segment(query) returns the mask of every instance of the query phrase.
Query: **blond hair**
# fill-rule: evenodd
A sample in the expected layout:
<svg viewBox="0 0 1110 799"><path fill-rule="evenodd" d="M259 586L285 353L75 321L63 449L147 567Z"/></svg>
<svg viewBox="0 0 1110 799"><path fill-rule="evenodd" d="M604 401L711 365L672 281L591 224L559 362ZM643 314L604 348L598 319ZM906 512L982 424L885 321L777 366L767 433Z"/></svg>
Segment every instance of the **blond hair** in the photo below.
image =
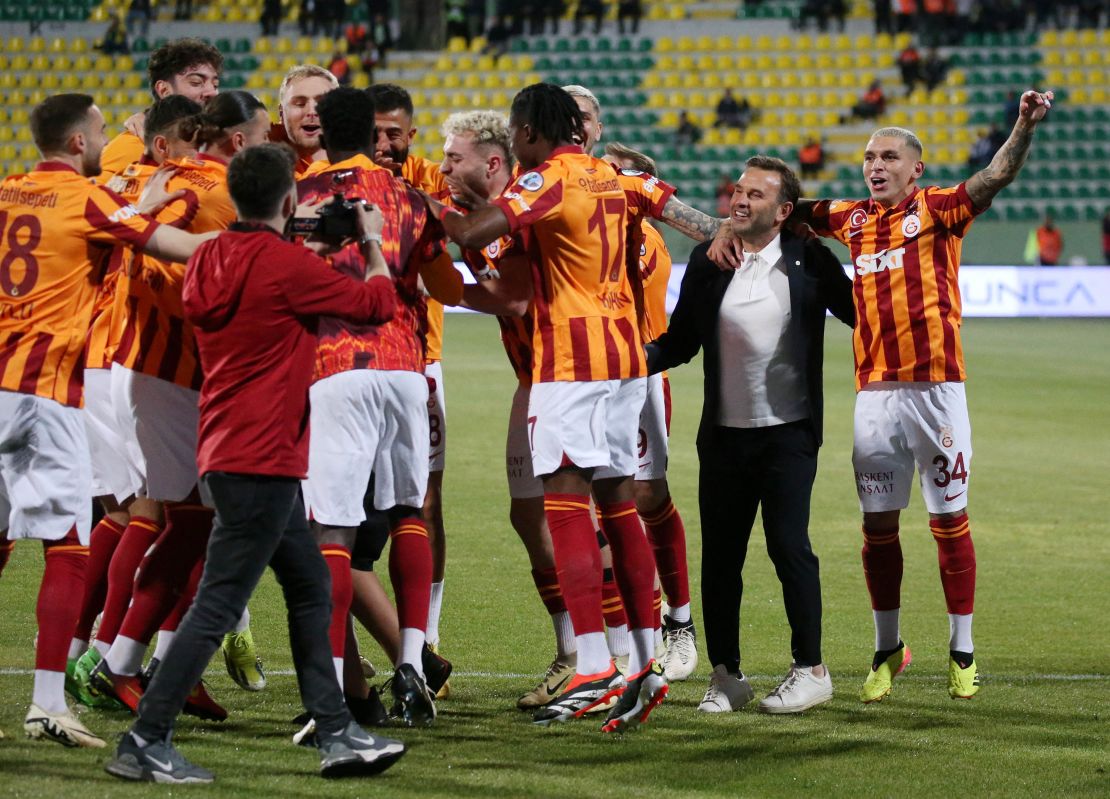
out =
<svg viewBox="0 0 1110 799"><path fill-rule="evenodd" d="M491 110L475 110L464 112L457 112L450 115L443 124L442 133L445 138L452 135L469 134L473 139L475 146L495 147L504 154L507 164L512 165L512 157L508 127L508 117L502 113Z"/></svg>
<svg viewBox="0 0 1110 799"><path fill-rule="evenodd" d="M907 146L916 151L919 159L923 154L923 146L921 141L917 135L911 131L904 128L894 126L881 128L872 133L871 138L880 137L892 137L901 139Z"/></svg>
<svg viewBox="0 0 1110 799"><path fill-rule="evenodd" d="M561 88L573 97L581 97L587 99L593 107L595 116L600 119L601 113L601 109L599 101L596 95L590 90L583 86L575 84L569 84Z"/></svg>
<svg viewBox="0 0 1110 799"><path fill-rule="evenodd" d="M287 91L292 83L305 78L314 77L324 78L331 84L331 88L337 88L339 83L335 75L325 68L314 64L301 64L290 69L283 79L279 91L279 104L284 104Z"/></svg>

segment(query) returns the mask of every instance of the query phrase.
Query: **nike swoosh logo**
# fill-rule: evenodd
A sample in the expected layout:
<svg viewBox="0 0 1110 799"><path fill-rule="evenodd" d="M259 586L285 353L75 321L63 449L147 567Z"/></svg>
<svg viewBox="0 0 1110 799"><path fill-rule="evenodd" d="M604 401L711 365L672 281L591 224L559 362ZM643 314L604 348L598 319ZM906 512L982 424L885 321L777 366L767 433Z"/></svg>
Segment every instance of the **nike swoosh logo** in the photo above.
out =
<svg viewBox="0 0 1110 799"><path fill-rule="evenodd" d="M375 743L372 739L358 738L360 737L350 736L350 740L356 743L362 744L367 746L371 746Z"/></svg>
<svg viewBox="0 0 1110 799"><path fill-rule="evenodd" d="M549 689L549 694L553 695L557 694L564 684L570 679L570 675L566 675L560 682L556 684L553 688Z"/></svg>
<svg viewBox="0 0 1110 799"><path fill-rule="evenodd" d="M149 755L147 755L147 759L152 763L159 767L162 770L168 772L172 771L172 765L169 761L165 762L160 761Z"/></svg>
<svg viewBox="0 0 1110 799"><path fill-rule="evenodd" d="M946 493L944 499L947 502L953 501L963 495L966 491L962 491L954 495L950 496Z"/></svg>

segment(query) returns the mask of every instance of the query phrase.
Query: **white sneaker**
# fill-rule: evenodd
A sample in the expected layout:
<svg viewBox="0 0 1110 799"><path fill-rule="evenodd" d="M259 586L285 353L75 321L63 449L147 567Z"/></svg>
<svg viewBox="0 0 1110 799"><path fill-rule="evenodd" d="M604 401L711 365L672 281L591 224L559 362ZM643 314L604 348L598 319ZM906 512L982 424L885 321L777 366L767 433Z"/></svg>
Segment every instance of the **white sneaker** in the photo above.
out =
<svg viewBox="0 0 1110 799"><path fill-rule="evenodd" d="M700 712L717 713L731 712L739 710L754 698L754 691L742 673L734 674L728 672L723 665L717 665L711 673L709 686L698 708Z"/></svg>
<svg viewBox="0 0 1110 799"><path fill-rule="evenodd" d="M698 663L698 655L696 645L696 633L692 620L684 623L676 622L668 616L663 616L663 635L665 651L660 663L668 682L684 681L694 672Z"/></svg>
<svg viewBox="0 0 1110 799"><path fill-rule="evenodd" d="M816 705L829 701L834 696L830 673L826 667L824 676L818 677L813 672L813 667L800 667L795 664L777 688L761 701L758 708L760 712L775 714L799 713Z"/></svg>
<svg viewBox="0 0 1110 799"><path fill-rule="evenodd" d="M68 708L62 713L48 713L32 703L24 723L24 729L28 738L51 740L68 747L102 748L106 746L105 741L94 734L83 725Z"/></svg>

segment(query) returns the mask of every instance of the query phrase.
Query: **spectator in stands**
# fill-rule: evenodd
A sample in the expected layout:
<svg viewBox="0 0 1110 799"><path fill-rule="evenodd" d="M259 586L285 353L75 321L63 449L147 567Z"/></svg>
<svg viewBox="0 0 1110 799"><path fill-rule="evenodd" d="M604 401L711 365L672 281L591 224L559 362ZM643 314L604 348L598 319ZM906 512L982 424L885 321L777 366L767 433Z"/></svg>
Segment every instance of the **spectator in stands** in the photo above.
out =
<svg viewBox="0 0 1110 799"><path fill-rule="evenodd" d="M507 51L511 37L511 30L502 17L498 16L494 16L490 26L485 35L487 42L483 52L495 56L499 56Z"/></svg>
<svg viewBox="0 0 1110 799"><path fill-rule="evenodd" d="M132 0L129 6L126 19L126 29L129 36L140 36L145 38L148 34L152 15L151 0Z"/></svg>
<svg viewBox="0 0 1110 799"><path fill-rule="evenodd" d="M446 31L447 39L464 38L469 49L471 35L467 15L468 0L444 0L444 17L446 24Z"/></svg>
<svg viewBox="0 0 1110 799"><path fill-rule="evenodd" d="M918 81L922 80L921 58L918 49L911 43L901 51L897 59L903 82L906 88L906 96L910 95Z"/></svg>
<svg viewBox="0 0 1110 799"><path fill-rule="evenodd" d="M994 153L992 140L989 131L984 130L970 148L967 163L967 168L969 173L973 173L978 171L990 163Z"/></svg>
<svg viewBox="0 0 1110 799"><path fill-rule="evenodd" d="M715 127L730 127L743 130L751 124L753 113L752 107L746 98L742 98L738 101L734 96L731 88L726 88L723 95L716 108L716 116Z"/></svg>
<svg viewBox="0 0 1110 799"><path fill-rule="evenodd" d="M191 19L192 15L192 0L176 0L174 14L174 19L180 21L187 21Z"/></svg>
<svg viewBox="0 0 1110 799"><path fill-rule="evenodd" d="M1050 26L1057 29L1062 27L1062 20L1060 12L1062 4L1054 0L1033 0L1034 26L1034 30L1047 30Z"/></svg>
<svg viewBox="0 0 1110 799"><path fill-rule="evenodd" d="M1102 236L1103 258L1104 264L1110 265L1110 208L1107 209L1102 220Z"/></svg>
<svg viewBox="0 0 1110 799"><path fill-rule="evenodd" d="M584 26L584 20L588 17L592 17L594 20L593 34L597 36L600 32L605 11L605 5L603 0L579 0L575 14L574 21L574 28L573 32L575 36L580 35Z"/></svg>
<svg viewBox="0 0 1110 799"><path fill-rule="evenodd" d="M1078 3L1078 13L1076 26L1081 29L1086 28L1094 29L1099 27L1102 13L1106 12L1110 22L1110 9L1105 0L1080 0Z"/></svg>
<svg viewBox="0 0 1110 799"><path fill-rule="evenodd" d="M385 69L388 51L392 49L394 42L390 26L387 17L380 13L374 20L372 30L372 61L374 65Z"/></svg>
<svg viewBox="0 0 1110 799"><path fill-rule="evenodd" d="M819 139L811 136L799 151L799 163L802 178L816 177L824 166L824 151Z"/></svg>
<svg viewBox="0 0 1110 799"><path fill-rule="evenodd" d="M126 28L120 14L114 14L103 38L96 48L108 55L124 55L130 53Z"/></svg>
<svg viewBox="0 0 1110 799"><path fill-rule="evenodd" d="M699 142L702 136L702 131L690 117L687 111L683 110L680 114L678 125L675 132L675 146L690 146Z"/></svg>
<svg viewBox="0 0 1110 799"><path fill-rule="evenodd" d="M350 84L351 78L351 72L350 65L347 59L341 51L335 49L327 68L336 78L341 86L346 86Z"/></svg>
<svg viewBox="0 0 1110 799"><path fill-rule="evenodd" d="M918 9L918 5L917 0L892 0L895 22L895 28L897 32L908 32L913 30Z"/></svg>
<svg viewBox="0 0 1110 799"><path fill-rule="evenodd" d="M945 81L948 69L948 63L946 59L939 55L938 50L934 47L929 50L927 55L921 66L921 71L922 77L927 87L930 92Z"/></svg>
<svg viewBox="0 0 1110 799"><path fill-rule="evenodd" d="M717 217L729 217L731 214L731 200L734 189L734 180L726 173L721 173L715 192L716 197Z"/></svg>
<svg viewBox="0 0 1110 799"><path fill-rule="evenodd" d="M625 23L627 19L630 22L629 31L632 35L638 34L640 22L643 15L643 8L641 0L619 0L618 5L618 32L623 35L625 32Z"/></svg>
<svg viewBox="0 0 1110 799"><path fill-rule="evenodd" d="M810 19L814 19L818 30L823 32L828 29L828 22L830 17L837 19L839 32L844 31L847 8L845 0L805 0L799 10L797 25L798 30L805 30Z"/></svg>
<svg viewBox="0 0 1110 799"><path fill-rule="evenodd" d="M486 4L485 0L468 0L467 7L467 12L468 26L474 36L481 36L486 27Z"/></svg>
<svg viewBox="0 0 1110 799"><path fill-rule="evenodd" d="M841 117L841 124L854 119L871 119L882 115L885 110L885 97L879 80L875 80L870 85L867 90L852 108L846 117Z"/></svg>
<svg viewBox="0 0 1110 799"><path fill-rule="evenodd" d="M260 17L260 23L263 36L276 36L279 31L282 18L282 7L281 0L264 0L262 11Z"/></svg>
<svg viewBox="0 0 1110 799"><path fill-rule="evenodd" d="M1055 225L1054 216L1052 210L1046 210L1043 224L1035 230L1037 258L1037 264L1043 266L1055 266L1059 265L1064 244L1061 232Z"/></svg>
<svg viewBox="0 0 1110 799"><path fill-rule="evenodd" d="M371 42L377 43L379 35L382 35L380 28L386 28L386 35L389 35L388 26L388 22L391 12L391 0L367 0L367 18L370 22L369 38Z"/></svg>
<svg viewBox="0 0 1110 799"><path fill-rule="evenodd" d="M895 30L893 16L893 8L891 0L873 0L875 25L875 34L877 35L881 33L894 34Z"/></svg>

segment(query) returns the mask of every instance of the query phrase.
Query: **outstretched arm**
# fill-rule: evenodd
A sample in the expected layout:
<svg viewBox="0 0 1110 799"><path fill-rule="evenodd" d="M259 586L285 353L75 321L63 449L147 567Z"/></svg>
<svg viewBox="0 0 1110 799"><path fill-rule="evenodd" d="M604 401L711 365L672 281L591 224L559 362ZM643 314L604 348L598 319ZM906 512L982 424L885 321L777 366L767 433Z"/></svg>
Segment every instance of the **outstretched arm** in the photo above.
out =
<svg viewBox="0 0 1110 799"><path fill-rule="evenodd" d="M1009 137L996 154L988 166L971 177L966 184L967 193L977 208L985 208L999 192L1013 181L1026 161L1036 125L1046 114L1054 97L1052 90L1042 93L1030 90L1023 94L1020 101L1019 116Z"/></svg>
<svg viewBox="0 0 1110 799"><path fill-rule="evenodd" d="M712 238L717 232L723 220L712 217L687 205L672 195L666 202L661 212L660 220L687 236L699 242Z"/></svg>

